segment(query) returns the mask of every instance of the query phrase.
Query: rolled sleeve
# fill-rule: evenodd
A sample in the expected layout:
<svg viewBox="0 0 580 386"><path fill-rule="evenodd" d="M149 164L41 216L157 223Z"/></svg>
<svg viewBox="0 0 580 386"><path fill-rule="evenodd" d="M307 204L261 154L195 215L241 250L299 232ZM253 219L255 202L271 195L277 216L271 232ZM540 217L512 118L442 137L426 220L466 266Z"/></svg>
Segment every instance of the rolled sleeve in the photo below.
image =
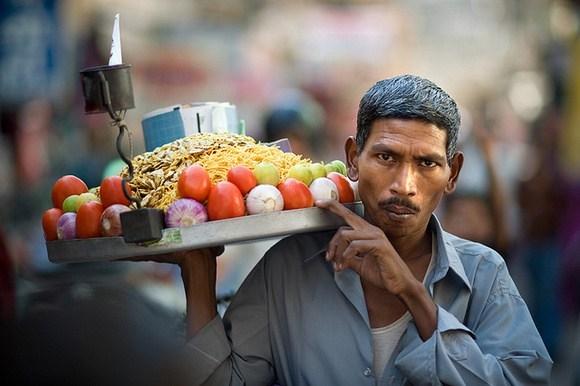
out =
<svg viewBox="0 0 580 386"><path fill-rule="evenodd" d="M522 347L506 352L492 349L487 345L488 352L483 352L476 339L476 334L462 323L452 314L438 305L438 321L437 328L431 337L425 341L422 340L414 324L411 322L401 342L403 349L395 360L395 366L412 384L429 385L451 384L458 385L510 385L515 384L538 385L548 385L552 363L548 356L532 349L537 339L532 331L527 331L528 342L522 341L522 333L511 334L513 326L502 326L498 317L498 325L482 327L481 335L484 341L490 330L503 331L504 340L511 340L513 344L507 344L508 347ZM517 316L510 319L516 322Z"/></svg>
<svg viewBox="0 0 580 386"><path fill-rule="evenodd" d="M440 333L444 333L450 331L462 331L469 334L472 338L476 338L474 332L472 331L462 323L452 314L440 306L438 306L437 315L437 329Z"/></svg>
<svg viewBox="0 0 580 386"><path fill-rule="evenodd" d="M400 344L404 348L395 360L395 367L414 384L437 384L437 375L435 366L436 332L428 339L425 341L422 340L416 328L415 324L410 322Z"/></svg>
<svg viewBox="0 0 580 386"><path fill-rule="evenodd" d="M475 334L454 316L438 305L437 320L437 328L429 339L423 342L414 323L410 323L401 343L403 349L394 364L413 384L428 384L439 385L442 372L446 371L439 366L441 362L438 357L451 357L457 360L465 359L465 339L472 344Z"/></svg>
<svg viewBox="0 0 580 386"><path fill-rule="evenodd" d="M227 337L221 317L218 315L198 332L185 346L182 353L183 357L182 363L186 364L190 368L181 369L181 374L187 374L188 381L192 384L199 385L206 381L215 371L231 354L231 347Z"/></svg>
<svg viewBox="0 0 580 386"><path fill-rule="evenodd" d="M267 310L267 292L264 276L264 264L262 259L254 268L235 296L222 319L219 315L214 318L195 335L186 345L184 351L185 359L182 363L189 363L191 367L183 371L188 384L201 385L262 385L271 384L275 377L272 362Z"/></svg>

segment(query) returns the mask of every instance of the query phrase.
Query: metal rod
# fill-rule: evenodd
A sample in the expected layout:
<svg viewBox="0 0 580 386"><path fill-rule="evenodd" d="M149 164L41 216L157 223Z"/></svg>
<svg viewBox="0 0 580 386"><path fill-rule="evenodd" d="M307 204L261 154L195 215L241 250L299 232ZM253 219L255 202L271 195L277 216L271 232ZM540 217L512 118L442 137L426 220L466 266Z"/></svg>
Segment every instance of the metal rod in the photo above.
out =
<svg viewBox="0 0 580 386"><path fill-rule="evenodd" d="M136 203L137 208L141 208L141 204L140 199L136 197L131 195L127 186L127 183L131 181L133 177L134 168L130 159L126 157L122 149L122 140L126 130L128 133L128 128L122 121L118 121L117 123L119 127L119 133L117 137L116 144L117 151L123 161L127 164L128 168L128 179L122 178L122 186L123 192L126 198L132 202Z"/></svg>
<svg viewBox="0 0 580 386"><path fill-rule="evenodd" d="M122 112L115 112L112 107L109 85L102 71L99 71L99 76L101 87L101 91L103 99L103 103L107 109L108 113L113 121L113 126L119 126L119 133L116 140L116 145L117 151L122 160L128 165L128 179L122 178L122 187L123 193L128 200L136 204L137 208L141 208L141 202L139 198L131 195L129 191L128 184L132 179L134 170L131 160L127 157L125 155L122 149L122 142L125 132L129 132L126 125L123 121L123 116Z"/></svg>

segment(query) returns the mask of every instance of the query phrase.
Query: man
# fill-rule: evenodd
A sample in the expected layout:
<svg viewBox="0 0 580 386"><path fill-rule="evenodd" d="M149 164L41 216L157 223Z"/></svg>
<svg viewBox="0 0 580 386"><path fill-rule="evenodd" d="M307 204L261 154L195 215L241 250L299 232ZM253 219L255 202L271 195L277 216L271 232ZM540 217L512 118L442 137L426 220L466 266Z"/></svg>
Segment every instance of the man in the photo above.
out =
<svg viewBox="0 0 580 386"><path fill-rule="evenodd" d="M215 310L215 250L202 250L172 255L164 258L180 264L187 294L188 342L185 352L193 383L216 385L267 385L277 383L287 385L399 385L407 384L494 385L531 385L548 383L552 363L527 309L507 271L504 261L496 252L482 245L458 238L443 231L433 213L443 195L454 191L464 156L455 149L460 121L455 101L426 78L404 75L378 82L362 98L358 114L356 138L348 138L345 147L350 179L358 180L359 193L365 209L363 219L335 201L316 203L343 218L347 225L336 231L301 234L284 239L268 251L242 285L222 320Z"/></svg>

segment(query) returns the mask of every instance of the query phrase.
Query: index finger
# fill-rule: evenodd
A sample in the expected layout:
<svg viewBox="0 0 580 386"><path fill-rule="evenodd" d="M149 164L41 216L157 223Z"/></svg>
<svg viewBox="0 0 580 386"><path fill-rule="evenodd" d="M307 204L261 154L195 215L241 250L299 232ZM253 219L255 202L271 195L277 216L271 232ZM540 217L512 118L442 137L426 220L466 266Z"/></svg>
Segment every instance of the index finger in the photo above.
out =
<svg viewBox="0 0 580 386"><path fill-rule="evenodd" d="M355 229L364 226L367 222L362 218L358 215L346 207L337 200L330 199L328 200L319 200L315 201L315 206L326 209L330 211L336 215L340 217L350 226Z"/></svg>

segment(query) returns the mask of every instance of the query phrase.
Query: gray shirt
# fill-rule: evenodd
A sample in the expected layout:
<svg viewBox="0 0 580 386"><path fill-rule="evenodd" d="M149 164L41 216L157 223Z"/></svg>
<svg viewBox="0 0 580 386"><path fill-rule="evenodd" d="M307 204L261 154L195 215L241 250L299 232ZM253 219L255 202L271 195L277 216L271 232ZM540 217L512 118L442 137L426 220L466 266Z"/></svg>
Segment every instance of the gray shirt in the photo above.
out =
<svg viewBox="0 0 580 386"><path fill-rule="evenodd" d="M187 345L187 355L194 384L223 385L269 385L275 383L283 385L441 385L537 385L549 383L552 362L533 322L526 306L509 274L504 261L495 251L480 244L461 239L443 231L434 215L429 225L436 238L435 266L426 279L426 285L438 308L437 329L428 340L422 341L412 320L408 325L380 379L375 379L372 369L372 337L360 277L350 269L335 273L323 257L334 231L295 235L282 240L270 249L245 280L222 319L218 316L200 331Z"/></svg>

